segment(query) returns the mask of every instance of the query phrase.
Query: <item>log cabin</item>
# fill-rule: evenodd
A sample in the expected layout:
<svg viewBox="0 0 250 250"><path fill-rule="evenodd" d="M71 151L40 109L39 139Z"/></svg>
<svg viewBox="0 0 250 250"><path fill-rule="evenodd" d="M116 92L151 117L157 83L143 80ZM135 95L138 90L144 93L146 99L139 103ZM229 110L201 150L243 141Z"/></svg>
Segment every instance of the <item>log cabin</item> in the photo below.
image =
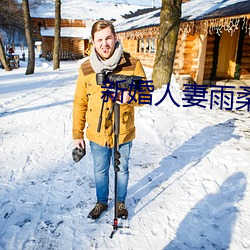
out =
<svg viewBox="0 0 250 250"><path fill-rule="evenodd" d="M61 0L61 24L60 59L78 59L83 57L89 55L91 44L90 34L92 23L99 19L107 19L113 21L122 17L121 16L140 9L148 8L147 6L128 4L119 4L107 2L100 2L88 0L84 1L80 0ZM38 6L38 7L31 10L31 19L34 41L37 42L37 41L41 42L41 57L51 60L52 58L52 54L54 41L55 5L52 1L45 1L45 3Z"/></svg>
<svg viewBox="0 0 250 250"><path fill-rule="evenodd" d="M243 0L219 1L214 0L210 1L193 0L182 2L182 14L177 43L173 71L177 78L185 78L190 79L198 84L210 85L221 79L250 79L250 1ZM152 8L145 11L140 10L130 15L125 16L125 19L115 22L115 27L118 34L118 38L122 42L124 49L141 60L144 66L153 67L159 31L160 17L161 8Z"/></svg>
<svg viewBox="0 0 250 250"><path fill-rule="evenodd" d="M91 27L93 20L75 20L61 19L61 29L60 52L60 60L73 59L80 59L84 57L88 53L87 49L89 45L90 31L89 25ZM52 61L52 55L54 43L54 28L55 18L31 18L33 27L33 36L35 41L41 41L41 57L45 58Z"/></svg>

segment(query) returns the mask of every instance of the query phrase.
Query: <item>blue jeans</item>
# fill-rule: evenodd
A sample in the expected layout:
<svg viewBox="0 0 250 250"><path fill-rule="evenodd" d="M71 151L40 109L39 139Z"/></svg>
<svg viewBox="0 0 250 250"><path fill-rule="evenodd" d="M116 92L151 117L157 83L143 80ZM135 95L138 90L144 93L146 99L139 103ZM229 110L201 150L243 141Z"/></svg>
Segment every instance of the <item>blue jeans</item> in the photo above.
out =
<svg viewBox="0 0 250 250"><path fill-rule="evenodd" d="M90 145L91 151L93 157L94 165L94 170L96 190L97 202L101 202L105 204L109 203L108 202L109 190L109 172L111 160L114 162L114 148L109 148L106 146L104 147L90 141ZM119 151L121 155L120 161L121 163L119 166L120 170L118 173L118 187L117 200L124 203L127 193L127 189L129 176L128 163L130 155L130 151L132 146L132 141L126 143L119 145Z"/></svg>

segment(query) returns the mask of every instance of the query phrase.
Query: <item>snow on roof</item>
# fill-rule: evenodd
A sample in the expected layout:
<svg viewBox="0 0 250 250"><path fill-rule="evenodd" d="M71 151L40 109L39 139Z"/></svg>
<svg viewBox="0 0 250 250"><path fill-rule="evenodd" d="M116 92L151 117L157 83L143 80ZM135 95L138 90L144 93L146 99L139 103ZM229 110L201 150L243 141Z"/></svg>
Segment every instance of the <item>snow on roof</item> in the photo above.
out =
<svg viewBox="0 0 250 250"><path fill-rule="evenodd" d="M132 18L124 19L120 19L115 22L114 23L116 32L119 32L128 30L137 29L142 27L146 27L159 25L160 21L160 9L156 9L155 11L141 15L136 16Z"/></svg>
<svg viewBox="0 0 250 250"><path fill-rule="evenodd" d="M182 15L181 17L182 21L190 21L220 17L238 15L250 13L250 0L192 0L182 4ZM117 32L127 31L130 30L153 26L158 26L160 23L160 14L161 8L157 8L151 12L145 14L134 16L133 14L131 18L117 20L114 24Z"/></svg>
<svg viewBox="0 0 250 250"><path fill-rule="evenodd" d="M236 11L231 13L231 15L242 14L250 13L250 9L249 0L202 0L204 1L198 0L191 0L191 1L184 4L182 4L182 19L188 21L196 20L205 19L209 17L209 14L211 14L216 11L218 11L224 9L232 8ZM226 16L225 13L221 12L221 15L216 17L219 17ZM248 9L245 9L246 6L242 6L248 2ZM239 6L241 5L242 7Z"/></svg>
<svg viewBox="0 0 250 250"><path fill-rule="evenodd" d="M92 20L101 19L101 18L110 20L113 19L119 19L122 15L127 14L134 12L139 9L148 8L151 6L134 5L130 4L118 4L107 2L98 2L91 0L84 0L86 1L78 0L61 0L62 4L61 5L61 19L69 19L73 20L77 19L82 20ZM54 9L55 11L55 5L52 1L48 1L37 8L30 10L31 17L50 18L54 18L55 16Z"/></svg>
<svg viewBox="0 0 250 250"><path fill-rule="evenodd" d="M61 30L61 37L75 37L85 39L89 39L91 36L91 28L77 27L62 27ZM40 30L42 36L49 36L53 37L54 35L54 28L45 28L47 29L41 28L41 32Z"/></svg>

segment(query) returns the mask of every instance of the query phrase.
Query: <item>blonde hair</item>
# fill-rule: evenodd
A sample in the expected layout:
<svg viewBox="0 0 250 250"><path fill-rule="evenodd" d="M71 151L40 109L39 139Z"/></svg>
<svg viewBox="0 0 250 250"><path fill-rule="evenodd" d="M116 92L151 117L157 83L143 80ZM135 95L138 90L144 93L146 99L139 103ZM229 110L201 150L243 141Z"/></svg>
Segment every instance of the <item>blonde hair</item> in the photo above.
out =
<svg viewBox="0 0 250 250"><path fill-rule="evenodd" d="M108 27L112 30L111 31L115 37L115 31L114 26L110 21L104 20L100 20L98 21L93 24L91 32L91 37L93 41L94 39L94 34L99 31Z"/></svg>

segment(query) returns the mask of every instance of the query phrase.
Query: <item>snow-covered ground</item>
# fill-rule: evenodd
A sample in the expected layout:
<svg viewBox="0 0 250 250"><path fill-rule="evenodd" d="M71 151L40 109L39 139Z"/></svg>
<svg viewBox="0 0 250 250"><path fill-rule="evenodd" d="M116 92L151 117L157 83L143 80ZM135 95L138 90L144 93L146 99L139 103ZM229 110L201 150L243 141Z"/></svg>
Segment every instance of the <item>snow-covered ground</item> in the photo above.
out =
<svg viewBox="0 0 250 250"><path fill-rule="evenodd" d="M0 249L6 250L29 249L85 250L94 249L158 250L191 249L250 249L250 194L249 190L250 176L250 114L245 111L210 109L177 107L167 98L158 106L153 105L162 98L165 92L165 88L153 92L153 104L137 108L136 115L137 137L134 141L130 164L130 177L127 202L129 213L128 228L120 228L112 239L108 238L112 230L113 214L113 172L111 168L110 198L109 209L98 222L91 223L87 221L86 216L95 203L95 192L93 176L93 165L88 143L87 154L79 163L73 163L71 155L73 145L71 137L72 103L77 75L81 61L61 62L61 69L53 72L51 63L37 57L35 74L25 76L25 63L21 61L21 67L8 72L0 69ZM171 91L175 99L180 103L182 93L173 79Z"/></svg>

